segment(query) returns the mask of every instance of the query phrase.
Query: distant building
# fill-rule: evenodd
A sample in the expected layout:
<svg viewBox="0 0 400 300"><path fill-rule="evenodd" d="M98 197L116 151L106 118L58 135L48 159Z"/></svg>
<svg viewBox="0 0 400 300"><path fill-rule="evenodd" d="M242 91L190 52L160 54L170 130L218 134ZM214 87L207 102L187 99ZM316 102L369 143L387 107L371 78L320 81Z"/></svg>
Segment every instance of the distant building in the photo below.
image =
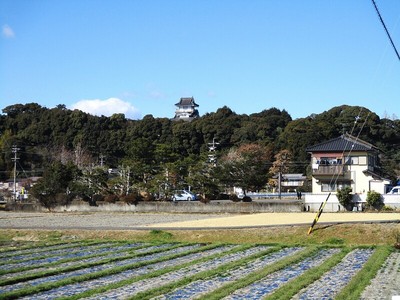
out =
<svg viewBox="0 0 400 300"><path fill-rule="evenodd" d="M174 105L178 107L175 112L175 116L174 116L173 120L179 120L190 121L194 119L199 117L199 113L197 109L198 106L199 108L199 105L195 103L195 101L193 97L187 97L185 98L181 98L179 102Z"/></svg>
<svg viewBox="0 0 400 300"><path fill-rule="evenodd" d="M307 177L302 174L282 174L281 182L281 186L287 189L298 189L304 186Z"/></svg>
<svg viewBox="0 0 400 300"><path fill-rule="evenodd" d="M390 181L382 177L381 167L379 161L380 150L371 144L347 134L307 148L306 151L311 154L312 176L312 189L313 193L323 193L334 192L345 187L351 187L353 192L359 194L363 194L369 191L375 191L384 194Z"/></svg>

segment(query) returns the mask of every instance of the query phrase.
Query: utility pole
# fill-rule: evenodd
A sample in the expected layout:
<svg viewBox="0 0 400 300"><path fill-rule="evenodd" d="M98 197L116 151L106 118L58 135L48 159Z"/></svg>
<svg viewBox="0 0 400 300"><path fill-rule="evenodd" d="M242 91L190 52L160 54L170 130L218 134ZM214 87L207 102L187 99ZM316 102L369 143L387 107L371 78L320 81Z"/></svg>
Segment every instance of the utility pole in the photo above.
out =
<svg viewBox="0 0 400 300"><path fill-rule="evenodd" d="M278 183L279 195L279 199L281 199L281 189L282 173L282 167L280 167L280 169L278 179Z"/></svg>
<svg viewBox="0 0 400 300"><path fill-rule="evenodd" d="M100 159L100 165L102 168L104 164L104 160L105 156L102 154L101 153L99 157Z"/></svg>
<svg viewBox="0 0 400 300"><path fill-rule="evenodd" d="M130 168L128 165L127 170L127 180L126 195L130 194L129 193L130 177Z"/></svg>
<svg viewBox="0 0 400 300"><path fill-rule="evenodd" d="M13 145L12 149L12 153L14 153L14 157L12 159L14 162L14 170L13 175L14 173L13 184L13 195L15 202L16 200L16 163L19 158L17 158L17 153L20 148L19 148L15 145Z"/></svg>
<svg viewBox="0 0 400 300"><path fill-rule="evenodd" d="M219 143L215 142L215 138L214 137L212 143L208 143L209 147L209 150L210 154L208 155L209 159L209 162L213 164L213 166L216 166L216 163L217 159L215 154L217 145L219 145Z"/></svg>

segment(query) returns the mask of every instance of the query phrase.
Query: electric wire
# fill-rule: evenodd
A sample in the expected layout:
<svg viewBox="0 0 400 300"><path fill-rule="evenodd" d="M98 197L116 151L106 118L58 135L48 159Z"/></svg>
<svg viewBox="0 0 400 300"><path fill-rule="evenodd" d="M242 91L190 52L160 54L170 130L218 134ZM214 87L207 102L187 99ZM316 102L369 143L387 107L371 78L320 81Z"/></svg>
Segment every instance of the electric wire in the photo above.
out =
<svg viewBox="0 0 400 300"><path fill-rule="evenodd" d="M337 182L340 175L338 171L336 170L337 171L333 174L329 183L329 191L331 188L332 184L336 185ZM359 112L353 123L353 125L352 129L350 133L350 136L353 136L353 133L355 129L357 123L360 118L363 108L361 107ZM346 142L343 150L341 156L343 158L345 158L345 153L349 143L350 143L350 139L346 139ZM348 156L345 160L342 164L346 162L346 159L350 158L349 157L349 153Z"/></svg>
<svg viewBox="0 0 400 300"><path fill-rule="evenodd" d="M308 231L308 235L312 233L313 229L313 228L318 221L330 196L331 196L332 191L330 191L327 196L325 200L321 202L320 206L312 223L310 226ZM365 125L370 113L369 112L367 116L364 121L364 122L359 131L357 136L353 142L353 143L345 159L344 164L345 164L347 160L348 160L356 142L357 142L362 131ZM334 174L332 176L331 180L329 184L329 190L330 190L333 182L335 186L336 186L339 176L339 172L336 170ZM355 119L351 133L351 137L353 132L360 117L362 110L360 107L360 111ZM346 141L341 157L343 158L350 140L351 139L346 139ZM344 167L343 162L342 160L342 167ZM335 179L334 181L332 180Z"/></svg>
<svg viewBox="0 0 400 300"><path fill-rule="evenodd" d="M395 45L387 28L381 15L377 6L375 2L375 0L372 0L372 2L378 15L381 22L386 32L392 46L400 62L400 56Z"/></svg>

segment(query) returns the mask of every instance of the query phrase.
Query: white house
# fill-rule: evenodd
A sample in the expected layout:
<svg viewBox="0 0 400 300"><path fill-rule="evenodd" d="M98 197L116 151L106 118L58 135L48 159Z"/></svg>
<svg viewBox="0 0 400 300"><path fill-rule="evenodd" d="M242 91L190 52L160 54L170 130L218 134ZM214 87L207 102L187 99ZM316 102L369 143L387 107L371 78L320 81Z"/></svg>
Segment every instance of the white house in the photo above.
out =
<svg viewBox="0 0 400 300"><path fill-rule="evenodd" d="M306 151L311 154L312 176L312 193L324 193L335 192L340 189L349 185L352 189L352 193L360 195L365 194L369 191L375 191L382 194L386 193L386 189L390 182L389 180L382 177L379 161L379 149L371 144L350 135L346 134L341 136L307 148Z"/></svg>

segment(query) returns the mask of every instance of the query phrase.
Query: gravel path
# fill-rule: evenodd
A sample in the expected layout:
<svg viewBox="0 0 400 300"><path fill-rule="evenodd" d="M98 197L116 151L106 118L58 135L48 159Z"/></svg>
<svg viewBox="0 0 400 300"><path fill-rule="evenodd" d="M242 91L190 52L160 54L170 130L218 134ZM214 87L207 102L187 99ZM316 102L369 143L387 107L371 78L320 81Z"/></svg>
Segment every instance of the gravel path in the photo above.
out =
<svg viewBox="0 0 400 300"><path fill-rule="evenodd" d="M151 225L159 223L170 223L218 218L225 215L217 214L184 214L150 213L121 213L109 212L105 213L101 212L89 213L85 212L45 213L38 212L33 213L29 212L12 212L0 211L0 228L7 228L20 229L24 228L37 229L116 229L136 229L147 225Z"/></svg>
<svg viewBox="0 0 400 300"><path fill-rule="evenodd" d="M32 213L0 211L0 228L17 229L92 229L112 230L163 229L191 229L214 228L228 228L261 227L283 225L310 225L316 213L265 213L243 214L181 214L159 213L138 213L94 212ZM321 224L367 222L400 222L400 213L325 213L321 215L318 223Z"/></svg>

